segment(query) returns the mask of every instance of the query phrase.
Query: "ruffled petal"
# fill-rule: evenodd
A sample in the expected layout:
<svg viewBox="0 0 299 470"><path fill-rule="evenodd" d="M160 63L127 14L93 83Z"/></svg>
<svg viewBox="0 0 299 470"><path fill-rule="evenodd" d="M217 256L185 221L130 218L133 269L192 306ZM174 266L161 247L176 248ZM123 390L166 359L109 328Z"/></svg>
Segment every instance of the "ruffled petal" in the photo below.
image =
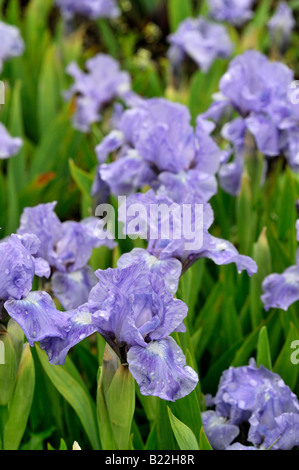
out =
<svg viewBox="0 0 299 470"><path fill-rule="evenodd" d="M261 298L264 304L265 309L268 310L271 308L279 308L287 311L290 306L295 302L299 300L299 268L296 266L292 266L286 270L283 274L272 274L265 279L262 286L263 288L263 294Z"/></svg>
<svg viewBox="0 0 299 470"><path fill-rule="evenodd" d="M202 413L202 418L204 430L207 437L210 443L214 450L225 450L234 440L238 436L240 432L238 426L229 423L228 420L223 417L218 415L215 411L206 411Z"/></svg>
<svg viewBox="0 0 299 470"><path fill-rule="evenodd" d="M127 357L130 371L139 385L141 393L146 396L150 395L157 396L164 400L173 401L184 397L192 392L198 383L198 377L196 373L193 369L186 365L186 360L181 350L172 338L169 337L162 340L149 343L147 347L134 346L130 348Z"/></svg>
<svg viewBox="0 0 299 470"><path fill-rule="evenodd" d="M35 291L37 292L31 292L24 300L9 300L5 302L4 306L11 317L19 324L27 338L31 346L36 342L42 341L46 338L51 337L66 338L69 327L69 321L68 316L66 313L58 311L51 297L45 292Z"/></svg>
<svg viewBox="0 0 299 470"><path fill-rule="evenodd" d="M257 272L257 265L255 261L249 257L242 255L240 255L236 248L231 243L226 240L211 237L209 247L203 252L202 257L206 257L214 261L218 265L225 265L235 263L238 271L240 274L245 269L250 277Z"/></svg>
<svg viewBox="0 0 299 470"><path fill-rule="evenodd" d="M92 313L87 304L85 304L74 310L67 312L70 323L70 328L65 338L54 337L52 338L47 338L40 343L41 348L45 350L49 358L49 362L55 365L64 364L67 354L71 348L86 338L93 334L96 330L92 324Z"/></svg>
<svg viewBox="0 0 299 470"><path fill-rule="evenodd" d="M160 275L163 277L166 289L170 294L174 295L178 289L178 285L179 281L182 271L182 264L178 259L174 258L170 258L163 260L161 260L154 256L149 253L148 251L141 248L134 248L130 253L126 253L122 255L119 259L117 264L118 268L123 269L136 263L145 262L150 271Z"/></svg>

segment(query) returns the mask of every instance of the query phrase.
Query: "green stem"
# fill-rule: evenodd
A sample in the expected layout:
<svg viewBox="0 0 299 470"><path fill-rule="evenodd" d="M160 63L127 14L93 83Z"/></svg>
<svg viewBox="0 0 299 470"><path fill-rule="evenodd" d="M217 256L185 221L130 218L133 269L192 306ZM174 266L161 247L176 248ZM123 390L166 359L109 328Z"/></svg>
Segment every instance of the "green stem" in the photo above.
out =
<svg viewBox="0 0 299 470"><path fill-rule="evenodd" d="M8 407L7 405L5 406L0 406L0 449L3 450L4 440L4 435L5 425L7 421L8 417Z"/></svg>

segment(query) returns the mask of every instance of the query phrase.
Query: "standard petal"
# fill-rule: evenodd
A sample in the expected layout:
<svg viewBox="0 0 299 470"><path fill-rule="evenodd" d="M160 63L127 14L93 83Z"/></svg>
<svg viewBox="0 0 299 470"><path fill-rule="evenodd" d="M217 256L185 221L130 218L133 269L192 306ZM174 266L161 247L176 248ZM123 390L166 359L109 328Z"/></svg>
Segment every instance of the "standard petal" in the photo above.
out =
<svg viewBox="0 0 299 470"><path fill-rule="evenodd" d="M55 244L57 243L61 236L62 225L54 210L56 206L57 202L51 202L53 203L41 204L34 207L29 207L25 208L21 216L20 222L20 226L17 233L21 235L28 234L33 234L37 236L41 243L38 252L35 254L45 259L52 265L52 261L56 258L54 251Z"/></svg>
<svg viewBox="0 0 299 470"><path fill-rule="evenodd" d="M27 296L32 288L32 284L35 272L34 259L22 243L22 237L13 234L4 242L0 243L0 299L4 301L10 298L16 299L20 299Z"/></svg>
<svg viewBox="0 0 299 470"><path fill-rule="evenodd" d="M120 348L126 345L137 345L146 346L146 344L136 325L134 313L130 300L116 288L110 288L106 295L106 299L102 306L102 310L95 311L92 318L92 324L96 329L107 341L111 340L115 340ZM88 305L92 308L91 304Z"/></svg>
<svg viewBox="0 0 299 470"><path fill-rule="evenodd" d="M173 338L169 337L162 340L149 343L146 348L138 346L131 347L127 356L130 371L139 385L141 393L146 396L150 395L159 397L164 400L173 401L184 397L192 392L198 383L198 377L196 373L193 369L186 365L186 360L181 350L176 343Z"/></svg>
<svg viewBox="0 0 299 470"><path fill-rule="evenodd" d="M125 142L124 135L121 131L115 130L114 130L103 139L101 143L97 146L95 150L97 155L98 162L101 163L105 163L110 153L111 153L119 149Z"/></svg>
<svg viewBox="0 0 299 470"><path fill-rule="evenodd" d="M69 273L61 273L57 271L52 275L52 290L54 295L59 301L65 310L69 310L74 309L87 302L91 289L97 284L97 279L92 270L88 265L87 267L77 271Z"/></svg>
<svg viewBox="0 0 299 470"><path fill-rule="evenodd" d="M50 266L48 262L42 258L34 258L35 271L35 275L36 275L39 277L44 277L49 278L50 274L51 274L51 270Z"/></svg>
<svg viewBox="0 0 299 470"><path fill-rule="evenodd" d="M219 172L219 177L220 185L224 191L233 196L237 196L240 193L243 169L243 161L239 157L236 161L222 165Z"/></svg>
<svg viewBox="0 0 299 470"><path fill-rule="evenodd" d="M145 262L150 271L160 275L164 280L165 286L168 292L173 295L177 292L179 280L182 272L182 264L178 259L174 258L170 258L163 260L161 260L154 256L150 254L147 250L140 248L134 248L130 253L126 253L122 255L119 259L117 264L119 269L123 269L136 263Z"/></svg>
<svg viewBox="0 0 299 470"><path fill-rule="evenodd" d="M245 120L248 128L252 134L255 138L258 148L264 155L269 156L276 156L280 154L279 147L279 135L278 130L275 124L271 121L270 117L266 117L260 114L253 114Z"/></svg>

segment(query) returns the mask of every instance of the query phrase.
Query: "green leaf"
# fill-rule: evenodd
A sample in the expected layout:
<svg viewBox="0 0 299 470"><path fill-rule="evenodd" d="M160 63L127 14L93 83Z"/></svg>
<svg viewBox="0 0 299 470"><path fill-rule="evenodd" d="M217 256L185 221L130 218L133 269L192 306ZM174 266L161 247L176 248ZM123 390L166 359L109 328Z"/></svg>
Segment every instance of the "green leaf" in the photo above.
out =
<svg viewBox="0 0 299 470"><path fill-rule="evenodd" d="M295 182L289 169L288 168L284 176L284 183L282 189L280 193L279 201L278 224L278 235L279 239L283 241L286 246L291 257L295 257L296 247L296 240L294 236L294 229L297 217L294 201L296 201L297 193L296 189Z"/></svg>
<svg viewBox="0 0 299 470"><path fill-rule="evenodd" d="M14 136L24 138L24 131L22 111L21 95L21 91L22 85L20 81L17 81L14 87L10 105L9 127L10 133ZM9 168L13 173L13 175L18 192L25 186L26 182L25 159L25 148L24 144L18 155L9 160Z"/></svg>
<svg viewBox="0 0 299 470"><path fill-rule="evenodd" d="M196 358L199 359L204 352L209 342L209 341L216 329L220 318L221 312L220 306L223 299L223 289L222 285L219 281L214 287L211 292L206 301L199 315L196 320L196 330L202 327L201 339L198 346L198 350L196 352Z"/></svg>
<svg viewBox="0 0 299 470"><path fill-rule="evenodd" d="M204 430L203 426L200 431L200 442L199 440L200 446L200 450L213 450L213 449L208 440L204 431Z"/></svg>
<svg viewBox="0 0 299 470"><path fill-rule="evenodd" d="M200 450L198 443L195 436L191 430L183 423L174 416L169 407L168 408L168 413L171 426L177 442L181 450Z"/></svg>
<svg viewBox="0 0 299 470"><path fill-rule="evenodd" d="M237 352L231 365L234 367L239 367L247 364L252 354L256 347L260 331L260 327L259 327L252 332L251 332L243 342L242 345Z"/></svg>
<svg viewBox="0 0 299 470"><path fill-rule="evenodd" d="M180 23L185 19L189 17L192 17L193 13L193 9L191 0L168 0L168 10L170 23L171 27L171 31L174 32L176 31Z"/></svg>
<svg viewBox="0 0 299 470"><path fill-rule="evenodd" d="M98 20L98 25L100 32L101 38L106 47L109 54L116 58L118 58L120 49L117 38L117 36L113 30L111 28L106 20Z"/></svg>
<svg viewBox="0 0 299 470"><path fill-rule="evenodd" d="M103 366L99 370L99 375L97 391L97 417L101 443L103 450L116 450L117 448L113 434L112 428L109 417L107 406L107 394L113 378L120 365L120 361L114 352L107 343L101 347L104 347L103 358Z"/></svg>
<svg viewBox="0 0 299 470"><path fill-rule="evenodd" d="M38 85L38 118L40 135L43 135L47 130L50 124L55 120L61 101L61 90L59 84L59 66L58 55L56 49L56 47L53 43L47 50L43 62Z"/></svg>
<svg viewBox="0 0 299 470"><path fill-rule="evenodd" d="M113 378L107 394L107 408L112 429L117 448L120 450L127 450L129 446L129 442L133 417L135 409L135 381L129 370L128 366L121 365L115 374Z"/></svg>
<svg viewBox="0 0 299 470"><path fill-rule="evenodd" d="M294 390L297 382L299 370L298 365L291 363L291 357L292 351L291 346L293 342L298 340L299 336L296 328L293 323L291 323L288 335L286 341L274 366L274 372L280 375L287 385L293 390Z"/></svg>
<svg viewBox="0 0 299 470"><path fill-rule="evenodd" d="M265 326L261 328L259 335L257 351L257 366L263 365L265 367L270 370L272 370L272 365L271 354L268 335L266 326Z"/></svg>
<svg viewBox="0 0 299 470"><path fill-rule="evenodd" d="M242 337L242 330L241 326L240 321L237 314L234 297L227 297L222 304L224 309L222 317L223 321L223 328L225 335L225 339L227 342L227 346L230 347L240 340Z"/></svg>
<svg viewBox="0 0 299 470"><path fill-rule="evenodd" d="M43 135L41 140L35 152L30 171L31 177L33 179L40 175L53 170L59 165L60 167L62 162L61 160L65 156L65 149L63 149L63 145L68 135L68 132L74 132L71 128L69 119L66 108L61 113L56 116L53 122L50 123L47 130Z"/></svg>
<svg viewBox="0 0 299 470"><path fill-rule="evenodd" d="M10 335L15 350L17 367L18 369L19 365L23 352L24 342L24 333L23 331L17 323L11 318L8 323L7 328L7 330Z"/></svg>
<svg viewBox="0 0 299 470"><path fill-rule="evenodd" d="M43 444L46 439L50 437L51 437L55 430L55 426L51 426L50 428L38 433L31 433L31 437L30 437L29 441L22 445L20 450L43 450L44 446Z"/></svg>
<svg viewBox="0 0 299 470"><path fill-rule="evenodd" d="M190 394L185 397L180 399L173 403L171 403L169 407L178 419L183 419L185 423L192 431L195 435L199 435L200 429L202 425L201 412L198 396L197 390L195 388ZM192 410L192 413L189 411Z"/></svg>
<svg viewBox="0 0 299 470"><path fill-rule="evenodd" d="M192 118L194 123L196 118L199 114L204 112L208 109L211 104L213 100L212 95L217 91L219 82L222 76L225 71L227 66L227 62L223 60L217 59L213 64L208 72L204 73L200 70L196 71L193 75L191 79L189 91L189 106ZM201 92L205 89L205 93Z"/></svg>
<svg viewBox="0 0 299 470"><path fill-rule="evenodd" d="M91 405L91 401L83 387L67 372L65 366L54 366L49 363L46 353L41 350L39 346L36 346L37 354L45 372L55 387L59 392L75 411L78 416L89 439L94 449L99 449L98 431L96 426L95 411Z"/></svg>
<svg viewBox="0 0 299 470"><path fill-rule="evenodd" d="M257 242L254 246L253 251L253 258L256 262L258 267L258 272L251 277L250 282L250 302L251 314L252 326L255 328L260 324L263 318L262 312L263 310L263 305L261 300L262 290L262 283L267 276L272 272L271 254L266 234L266 228L264 228Z"/></svg>
<svg viewBox="0 0 299 470"><path fill-rule="evenodd" d="M18 450L20 444L25 431L31 408L35 386L35 372L34 363L29 344L25 344L19 368L16 379L16 384L12 398L8 408L8 419L5 425L3 445L4 450Z"/></svg>
<svg viewBox="0 0 299 470"><path fill-rule="evenodd" d="M6 406L11 398L15 384L16 376L17 372L16 367L16 356L13 343L9 334L5 327L0 324L0 345L1 349L0 366L0 406ZM4 356L4 365L2 359L2 352Z"/></svg>
<svg viewBox="0 0 299 470"><path fill-rule="evenodd" d="M252 195L250 185L250 181L247 175L245 174L243 175L241 191L237 199L237 224L238 228L239 250L241 254L247 255L251 254L251 251L253 239L253 234L254 226L253 222L252 199Z"/></svg>
<svg viewBox="0 0 299 470"><path fill-rule="evenodd" d="M82 193L85 197L91 201L91 189L93 182L94 177L90 174L76 166L76 165L73 160L69 160L69 164L70 170L72 177L76 184L78 188Z"/></svg>

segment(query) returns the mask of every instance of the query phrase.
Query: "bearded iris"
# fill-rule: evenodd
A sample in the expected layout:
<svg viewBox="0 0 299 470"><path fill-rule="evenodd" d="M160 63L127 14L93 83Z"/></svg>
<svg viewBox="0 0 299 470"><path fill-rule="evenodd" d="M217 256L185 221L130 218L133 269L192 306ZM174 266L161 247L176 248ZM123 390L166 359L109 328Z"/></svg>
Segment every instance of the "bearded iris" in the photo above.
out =
<svg viewBox="0 0 299 470"><path fill-rule="evenodd" d="M298 172L298 131L299 127L298 112L298 106L294 105L289 98L290 86L294 79L294 74L287 66L279 62L270 62L267 57L256 51L248 51L232 60L228 70L221 79L219 87L220 93L214 95L214 102L208 111L203 114L203 118L210 118L215 121L220 121L223 116L230 118L233 110L240 115L233 120L226 122L222 130L222 136L232 144L234 153L234 159L231 163L224 162L219 174L222 187L231 194L236 195L240 190L245 155L248 150L248 138L252 135L256 148L268 159L284 154L291 168Z"/></svg>
<svg viewBox="0 0 299 470"><path fill-rule="evenodd" d="M18 154L23 144L22 139L21 139L17 137L11 137L10 135L4 126L0 123L0 160L9 158Z"/></svg>
<svg viewBox="0 0 299 470"><path fill-rule="evenodd" d="M278 49L282 54L288 49L292 32L296 26L296 22L291 9L286 1L280 1L275 12L275 13L268 23L268 27L270 36L272 42Z"/></svg>
<svg viewBox="0 0 299 470"><path fill-rule="evenodd" d="M131 80L129 74L120 70L118 62L107 54L99 54L88 60L85 65L86 71L84 73L74 61L67 67L67 73L73 77L74 83L64 97L68 100L75 96L76 110L73 120L74 127L83 132L88 132L92 123L100 121L103 108L117 98L121 97L125 97L131 88Z"/></svg>
<svg viewBox="0 0 299 470"><path fill-rule="evenodd" d="M266 277L263 282L263 291L262 300L267 311L271 308L279 308L287 311L290 306L295 302L299 300L299 252L297 252L297 261L296 265L289 267L281 274L274 273ZM297 241L299 241L299 222L298 220L296 225L297 229Z"/></svg>
<svg viewBox="0 0 299 470"><path fill-rule="evenodd" d="M117 0L56 0L57 5L59 6L62 12L66 19L72 18L76 13L83 15L89 18L95 19L104 18L115 18L120 15L120 11L117 4Z"/></svg>
<svg viewBox="0 0 299 470"><path fill-rule="evenodd" d="M33 233L42 241L37 254L47 260L52 269L51 283L53 292L55 296L66 310L73 309L83 304L87 301L90 290L95 285L96 281L93 271L88 264L93 248L98 247L104 244L113 249L115 244L112 240L108 238L101 240L98 236L97 230L102 231L102 225L100 220L94 217L84 219L80 223L69 221L61 223L54 211L57 202L42 204L32 208L25 208L21 217L20 226L18 230L18 234Z"/></svg>
<svg viewBox="0 0 299 470"><path fill-rule="evenodd" d="M256 0L208 0L209 12L212 18L219 21L223 21L239 26L243 25L247 21L251 19L253 15L252 8Z"/></svg>
<svg viewBox="0 0 299 470"><path fill-rule="evenodd" d="M168 53L168 56L173 66L176 67L184 60L185 56L190 57L198 66L203 72L207 72L217 58L222 58L227 59L232 55L233 49L233 45L226 29L224 26L209 21L200 17L196 19L190 18L183 21L179 26L178 30L173 34L169 36L168 40L171 46Z"/></svg>
<svg viewBox="0 0 299 470"><path fill-rule="evenodd" d="M24 51L25 46L19 30L17 27L9 25L5 23L0 21L0 72L2 71L3 65L5 61L11 58L20 56Z"/></svg>
<svg viewBox="0 0 299 470"><path fill-rule="evenodd" d="M141 229L140 235L149 241L147 251L160 260L171 262L175 259L180 261L182 265L182 271L184 272L195 262L201 258L208 258L214 261L218 265L223 265L235 263L239 272L246 270L250 276L257 272L257 264L249 257L240 255L235 247L228 241L223 239L219 239L210 235L209 230L214 220L214 213L209 203L203 204L203 217L202 224L198 224L196 213L196 205L191 195L186 194L182 204L175 204L169 197L156 195L154 191L151 190L144 194L140 193L130 196L126 202L126 208L121 207L119 217L121 222L125 224L126 233L129 235L135 234L135 228L134 217L127 217L128 208L132 205L134 207L143 206L145 210L138 218L138 224ZM167 211L166 218L158 218L158 227L151 217L151 207L158 207L162 205L171 209L174 205L178 210L178 215L172 213L172 217ZM186 232L186 221L184 221L184 214L183 205L189 206L191 211L189 220L190 226L187 234ZM179 275L179 270L174 270L172 278L169 272L168 279L168 285L171 283L173 287L177 285ZM162 236L166 223L169 229L169 233L167 237ZM182 231L179 238L175 233L178 224ZM162 263L156 265L156 269L162 269ZM189 244L194 244L194 248L189 248ZM195 247L197 241L201 241L197 247ZM134 253L129 256L136 256ZM176 220L177 216L181 220ZM126 260L130 259L126 256Z"/></svg>
<svg viewBox="0 0 299 470"><path fill-rule="evenodd" d="M174 401L190 393L196 386L198 382L197 374L186 364L186 360L182 351L170 335L175 331L180 332L186 331L183 321L187 314L187 306L181 301L172 297L166 290L163 279L157 273L152 273L144 263L139 263L123 269L109 269L105 271L100 270L95 273L98 279L97 285L91 290L87 304L69 314L73 326L65 339L53 338L40 344L47 352L51 362L55 364L63 362L69 348L87 336L96 331L100 333L119 357L122 363L128 363L130 371L138 383L142 394L158 396L163 399Z"/></svg>
<svg viewBox="0 0 299 470"><path fill-rule="evenodd" d="M50 268L47 262L40 257L36 257L40 244L40 242L36 236L32 234L26 234L22 236L13 234L8 240L0 243L0 274L0 298L5 309L9 314L20 326L24 332L30 344L40 341L46 337L57 336L61 338L65 337L68 326L68 321L61 312L58 312L52 299L46 292L39 291L35 292L31 292L34 275L48 277L50 274Z"/></svg>
<svg viewBox="0 0 299 470"><path fill-rule="evenodd" d="M207 202L217 191L217 182L215 177L223 153L210 136L213 129L213 124L198 118L195 131L191 124L191 115L185 106L162 99L151 99L149 100L140 100L131 109L124 111L118 119L117 128L102 141L96 149L99 163L99 176L115 195L128 195L148 185L154 188L159 194L170 195L176 202L180 202L186 191L190 191L198 202ZM113 163L104 163L111 152L116 152L117 158Z"/></svg>
<svg viewBox="0 0 299 470"><path fill-rule="evenodd" d="M209 430L209 420L205 418L207 430L211 437L211 443L218 447L220 434L223 435L227 426L241 427L245 423L249 424L249 429L247 441L254 444L254 448L279 450L290 450L299 445L299 403L296 396L284 382L281 377L262 366L257 367L254 360L250 360L250 365L236 368L232 367L223 373L219 384L218 391L213 402L216 410L208 413L214 413L214 420L219 420L219 429L216 428ZM227 450L237 450L245 448L241 443L237 443L232 446L228 445ZM231 433L230 445L238 434ZM221 419L225 419L220 427Z"/></svg>

